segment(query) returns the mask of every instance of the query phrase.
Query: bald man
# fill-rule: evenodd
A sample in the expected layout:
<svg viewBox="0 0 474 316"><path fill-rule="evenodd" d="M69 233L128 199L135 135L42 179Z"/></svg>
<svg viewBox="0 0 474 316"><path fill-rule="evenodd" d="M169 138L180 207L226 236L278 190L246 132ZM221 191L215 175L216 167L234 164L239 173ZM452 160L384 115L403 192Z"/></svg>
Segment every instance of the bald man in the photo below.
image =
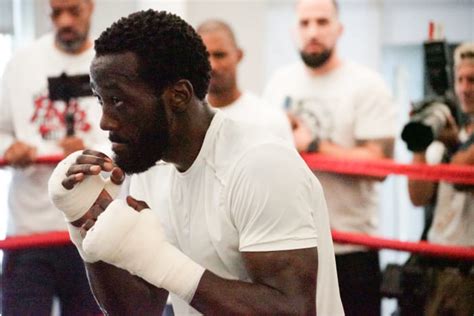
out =
<svg viewBox="0 0 474 316"><path fill-rule="evenodd" d="M47 182L54 167L32 164L38 155L67 154L86 147L101 149L107 146L107 135L99 129L100 109L91 98L82 98L74 101L75 114L74 135L67 135L64 117L65 103L48 99L48 77L57 77L64 72L68 75L88 74L88 69L93 56L93 44L89 36L90 23L94 5L91 0L50 0L50 7L54 32L40 38L24 50L17 52L7 66L0 91L0 153L14 169L8 199L9 211L8 236L27 235L66 230L63 215L50 203L47 192ZM2 293L2 315L51 315L53 297L59 297L61 313L65 315L98 315L100 311L90 291L82 261L73 245L36 249L4 250Z"/></svg>
<svg viewBox="0 0 474 316"><path fill-rule="evenodd" d="M218 20L207 20L197 27L197 32L200 35L209 54L209 59L211 66L211 77L207 99L211 106L219 109L232 119L249 124L255 125L265 129L274 135L285 140L289 143L293 144L293 140L290 126L288 120L281 109L267 107L260 98L248 91L241 91L238 85L237 72L238 65L244 57L244 53L237 43L234 33L230 26L225 22Z"/></svg>
<svg viewBox="0 0 474 316"><path fill-rule="evenodd" d="M343 31L336 1L328 0L300 0L296 6L297 22L297 42L301 60L277 71L269 82L265 92L266 100L274 106L286 108L292 120L293 134L298 151L317 152L334 158L375 160L391 157L396 129L395 111L389 91L380 76L363 66L341 59L337 51L337 43ZM317 175L323 186L328 205L331 227L337 230L373 235L378 232L378 195L376 189L378 179L317 172ZM380 301L379 288L380 276L378 252L355 246L335 244L336 260L341 296L346 315L380 315Z"/></svg>

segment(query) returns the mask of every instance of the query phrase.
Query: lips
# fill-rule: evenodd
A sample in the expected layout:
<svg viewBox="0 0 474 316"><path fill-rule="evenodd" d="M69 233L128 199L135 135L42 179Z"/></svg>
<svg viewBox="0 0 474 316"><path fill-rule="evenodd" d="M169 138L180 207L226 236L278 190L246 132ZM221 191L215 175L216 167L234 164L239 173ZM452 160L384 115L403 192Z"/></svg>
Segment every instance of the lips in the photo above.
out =
<svg viewBox="0 0 474 316"><path fill-rule="evenodd" d="M120 143L112 142L112 149L114 152L121 151L127 148L127 144L125 143Z"/></svg>

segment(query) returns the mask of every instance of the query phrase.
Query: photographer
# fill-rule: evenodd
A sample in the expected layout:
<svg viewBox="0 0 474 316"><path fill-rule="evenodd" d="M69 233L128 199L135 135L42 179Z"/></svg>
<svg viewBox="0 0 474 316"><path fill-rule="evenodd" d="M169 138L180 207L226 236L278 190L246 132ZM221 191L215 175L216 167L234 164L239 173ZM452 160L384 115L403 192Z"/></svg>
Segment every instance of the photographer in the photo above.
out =
<svg viewBox="0 0 474 316"><path fill-rule="evenodd" d="M63 216L50 202L47 191L47 183L54 167L34 164L36 157L42 155L67 155L86 146L99 149L98 145L108 146L106 136L99 128L100 110L93 98L72 99L67 102L54 101L52 90L48 88L48 79L55 78L62 82L61 74L65 72L68 76L87 75L94 52L92 40L88 37L94 4L92 0L50 0L51 17L55 32L41 37L24 50L17 52L9 63L3 75L0 93L0 155L13 167L8 199L9 215L7 235L14 236L67 230ZM59 298L61 315L98 315L100 311L90 291L82 261L73 245L11 250L4 250L2 281L2 315L51 315L53 297ZM73 126L68 126L66 113L74 114Z"/></svg>
<svg viewBox="0 0 474 316"><path fill-rule="evenodd" d="M462 114L461 122L459 126L452 115L448 114L445 126L437 136L435 141L427 148L414 151L413 158L413 164L446 163L457 165L474 165L474 43L466 43L459 46L455 51L454 57L455 69L455 90ZM433 220L429 228L427 238L429 242L448 245L465 246L474 246L474 191L472 186L457 185L443 181L435 182L415 180L410 179L408 185L410 197L413 204L417 206L425 206L434 201L434 207ZM425 258L426 267L431 275L428 287L427 299L423 308L425 315L474 315L474 278L472 262L465 262L445 259Z"/></svg>

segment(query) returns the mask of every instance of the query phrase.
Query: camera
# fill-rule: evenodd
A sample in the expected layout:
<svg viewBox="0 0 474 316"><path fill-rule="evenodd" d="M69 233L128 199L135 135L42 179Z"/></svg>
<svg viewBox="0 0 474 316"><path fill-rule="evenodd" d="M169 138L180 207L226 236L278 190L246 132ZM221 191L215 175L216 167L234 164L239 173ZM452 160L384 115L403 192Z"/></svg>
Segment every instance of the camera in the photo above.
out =
<svg viewBox="0 0 474 316"><path fill-rule="evenodd" d="M435 41L431 40L424 43L425 92L426 98L419 102L414 103L409 122L405 125L402 131L401 138L406 142L408 150L416 152L424 150L438 137L440 133L447 124L450 115L458 122L459 116L453 90L453 80L452 65L454 46L450 46L444 41Z"/></svg>
<svg viewBox="0 0 474 316"><path fill-rule="evenodd" d="M456 112L454 103L446 98L435 98L433 99L424 100L413 105L413 111L411 115L410 120L404 127L402 132L401 137L406 143L409 150L414 152L424 150L438 137L440 132L447 124L449 115L456 118Z"/></svg>
<svg viewBox="0 0 474 316"><path fill-rule="evenodd" d="M93 94L90 85L90 79L88 74L69 76L64 73L57 77L48 77L48 87L49 99L53 101L60 100L64 101L66 104L65 116L66 128L66 136L74 136L74 119L75 111L70 105L71 99L81 97L92 96Z"/></svg>

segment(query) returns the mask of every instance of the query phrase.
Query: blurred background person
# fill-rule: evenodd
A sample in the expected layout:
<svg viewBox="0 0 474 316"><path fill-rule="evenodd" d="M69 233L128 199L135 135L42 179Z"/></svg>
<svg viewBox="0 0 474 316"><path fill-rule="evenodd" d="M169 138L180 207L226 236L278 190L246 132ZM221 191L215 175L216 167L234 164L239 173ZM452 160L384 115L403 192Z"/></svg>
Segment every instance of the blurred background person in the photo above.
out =
<svg viewBox="0 0 474 316"><path fill-rule="evenodd" d="M389 90L379 75L365 67L340 58L336 46L343 30L338 14L338 4L331 0L301 0L296 4L297 22L297 34L301 60L277 71L270 80L265 90L265 99L272 105L286 108L292 124L294 140L298 150L304 152L317 152L328 156L350 160L361 159L372 160L392 157L394 141L396 131L395 110ZM373 235L377 234L378 224L378 193L376 189L377 178L317 172L317 176L323 186L328 205L331 228L343 231ZM341 297L346 315L380 315L380 272L378 251L372 250L357 246L335 244L336 260Z"/></svg>
<svg viewBox="0 0 474 316"><path fill-rule="evenodd" d="M457 47L454 54L454 86L461 113L461 118L459 126L451 114L447 113L446 123L436 140L427 148L413 153L413 164L428 164L447 163L452 165L469 166L474 165L474 43L465 43ZM434 200L434 206L432 223L428 228L427 240L432 243L448 245L474 247L474 186L454 184L443 181L435 182L409 179L408 186L410 198L413 204L417 206L427 206ZM435 258L424 257L422 261L423 266L430 271L431 281L428 285L427 301L419 309L426 315L474 315L474 272L472 262Z"/></svg>
<svg viewBox="0 0 474 316"><path fill-rule="evenodd" d="M88 74L90 63L93 57L93 44L89 36L90 22L94 7L93 0L50 0L50 7L54 32L43 36L29 46L15 54L6 67L0 92L0 154L14 169L8 197L9 217L7 236L28 235L36 233L67 230L62 214L50 203L47 191L47 183L54 166L35 165L34 160L41 155L67 154L87 147L104 148L109 147L105 133L99 129L100 108L92 98L73 99L68 107L74 108L73 133L66 134L65 103L50 100L48 94L48 77L57 77L64 73L70 76ZM61 313L65 315L98 315L100 311L90 291L82 261L73 244L59 247L13 250L5 250L3 264L2 315L51 315L53 297L59 297Z"/></svg>
<svg viewBox="0 0 474 316"><path fill-rule="evenodd" d="M233 31L227 23L219 20L208 20L197 26L197 32L202 38L208 52L212 70L210 84L207 99L210 105L223 111L230 117L236 120L263 127L271 133L292 143L292 136L289 123L281 109L267 107L260 98L248 91L241 91L238 85L237 74L237 69L240 62L244 56L244 52L238 45Z"/></svg>

